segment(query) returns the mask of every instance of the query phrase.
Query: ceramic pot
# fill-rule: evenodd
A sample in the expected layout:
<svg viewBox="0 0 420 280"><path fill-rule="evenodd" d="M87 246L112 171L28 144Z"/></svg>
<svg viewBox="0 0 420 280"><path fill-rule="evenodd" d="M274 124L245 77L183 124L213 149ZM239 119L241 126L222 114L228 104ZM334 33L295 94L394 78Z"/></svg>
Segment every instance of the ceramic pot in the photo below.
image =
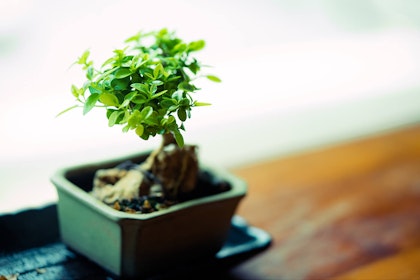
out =
<svg viewBox="0 0 420 280"><path fill-rule="evenodd" d="M230 189L224 192L183 202L172 206L166 209L146 214L134 214L118 211L99 201L89 194L96 169L111 168L127 160L139 163L145 159L148 154L141 154L133 157L121 158L105 162L89 164L74 167L62 168L55 173L51 179L57 190L58 196L58 216L62 241L71 248L87 257L115 275L130 278L145 276L176 266L176 265L213 257L222 246L226 238L231 224L231 220L239 202L245 196L247 187L245 182L229 173L209 167L200 167L229 183Z"/></svg>

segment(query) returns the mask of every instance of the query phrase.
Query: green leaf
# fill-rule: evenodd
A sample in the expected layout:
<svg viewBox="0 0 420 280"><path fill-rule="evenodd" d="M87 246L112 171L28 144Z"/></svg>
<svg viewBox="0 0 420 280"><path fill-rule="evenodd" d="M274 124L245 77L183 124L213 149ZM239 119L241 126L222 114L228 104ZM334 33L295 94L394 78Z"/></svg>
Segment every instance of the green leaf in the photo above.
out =
<svg viewBox="0 0 420 280"><path fill-rule="evenodd" d="M155 80L159 78L160 74L163 73L164 70L162 64L160 63L158 64L157 64L153 71L153 76Z"/></svg>
<svg viewBox="0 0 420 280"><path fill-rule="evenodd" d="M94 73L94 68L91 66L89 66L86 71L86 76L88 80L92 80Z"/></svg>
<svg viewBox="0 0 420 280"><path fill-rule="evenodd" d="M179 108L177 112L178 117L183 123L187 118L187 114L185 109L181 108Z"/></svg>
<svg viewBox="0 0 420 280"><path fill-rule="evenodd" d="M184 140L182 134L178 131L180 130L176 129L173 131L174 137L178 146L182 148L184 145Z"/></svg>
<svg viewBox="0 0 420 280"><path fill-rule="evenodd" d="M120 109L126 107L130 104L131 100L125 99L119 106Z"/></svg>
<svg viewBox="0 0 420 280"><path fill-rule="evenodd" d="M129 77L128 77L121 79L117 79L117 78L112 80L111 83L111 87L115 90L123 90L127 89L128 85L129 85L130 81Z"/></svg>
<svg viewBox="0 0 420 280"><path fill-rule="evenodd" d="M220 83L221 81L221 79L216 76L212 75L207 75L206 77L210 80L214 82L216 82Z"/></svg>
<svg viewBox="0 0 420 280"><path fill-rule="evenodd" d="M116 55L116 59L118 60L122 60L125 54L124 53L124 49L116 49L113 51Z"/></svg>
<svg viewBox="0 0 420 280"><path fill-rule="evenodd" d="M168 119L167 123L170 124L175 122L176 121L175 116L174 118L171 114L168 118Z"/></svg>
<svg viewBox="0 0 420 280"><path fill-rule="evenodd" d="M186 51L187 49L187 45L185 43L182 42L178 43L178 44L174 46L173 51L178 53L182 53Z"/></svg>
<svg viewBox="0 0 420 280"><path fill-rule="evenodd" d="M163 85L165 83L160 80L153 80L155 81L151 81L151 84L157 86Z"/></svg>
<svg viewBox="0 0 420 280"><path fill-rule="evenodd" d="M108 126L111 127L116 124L118 119L121 115L121 114L125 114L124 113L123 111L113 111L110 115L108 119Z"/></svg>
<svg viewBox="0 0 420 280"><path fill-rule="evenodd" d="M189 92L192 92L196 90L197 88L193 85L185 81L183 82L178 85L178 89Z"/></svg>
<svg viewBox="0 0 420 280"><path fill-rule="evenodd" d="M130 85L132 86L131 87L137 90L142 93L147 94L145 95L149 95L149 88L146 84L138 83L134 83Z"/></svg>
<svg viewBox="0 0 420 280"><path fill-rule="evenodd" d="M143 133L142 136L139 136L144 140L148 140L148 139L150 135L147 133Z"/></svg>
<svg viewBox="0 0 420 280"><path fill-rule="evenodd" d="M114 95L110 93L104 93L100 95L99 100L102 103L107 106L113 106L117 107L119 106L119 102L117 97Z"/></svg>
<svg viewBox="0 0 420 280"><path fill-rule="evenodd" d="M150 79L152 79L153 81L154 77L151 73L152 72L147 71L144 71L143 74Z"/></svg>
<svg viewBox="0 0 420 280"><path fill-rule="evenodd" d="M168 110L169 111L171 112L177 110L179 107L179 105L173 105L169 107Z"/></svg>
<svg viewBox="0 0 420 280"><path fill-rule="evenodd" d="M172 106L177 104L177 101L174 99L164 99L161 101L160 102L161 107L166 108L168 108Z"/></svg>
<svg viewBox="0 0 420 280"><path fill-rule="evenodd" d="M168 90L164 90L162 91L157 93L153 95L151 99L154 99L166 93L167 91Z"/></svg>
<svg viewBox="0 0 420 280"><path fill-rule="evenodd" d="M79 107L79 105L74 105L70 107L68 108L67 108L56 115L56 117L58 117L67 112L75 108Z"/></svg>
<svg viewBox="0 0 420 280"><path fill-rule="evenodd" d="M146 118L148 119L144 119L144 123L150 126L154 126L153 127L161 125L160 124L160 118L158 117L158 113L155 111L153 111L151 115Z"/></svg>
<svg viewBox="0 0 420 280"><path fill-rule="evenodd" d="M136 127L135 131L136 133L140 138L143 134L144 132L144 126L140 124Z"/></svg>
<svg viewBox="0 0 420 280"><path fill-rule="evenodd" d="M197 51L203 49L205 46L205 41L203 40L197 40L199 41L194 41L190 43L189 42L188 49L191 51Z"/></svg>
<svg viewBox="0 0 420 280"><path fill-rule="evenodd" d="M136 110L129 116L127 121L128 123L129 128L133 128L137 127L137 125L141 122L142 118L140 112Z"/></svg>
<svg viewBox="0 0 420 280"><path fill-rule="evenodd" d="M195 101L193 104L193 106L197 106L195 107L202 106L210 106L211 104L212 103L199 102Z"/></svg>
<svg viewBox="0 0 420 280"><path fill-rule="evenodd" d="M102 91L103 90L96 85L92 84L92 85L88 87L90 93L93 94L100 94Z"/></svg>
<svg viewBox="0 0 420 280"><path fill-rule="evenodd" d="M149 91L149 95L151 95L155 94L157 90L157 86L156 85L152 83L150 86Z"/></svg>
<svg viewBox="0 0 420 280"><path fill-rule="evenodd" d="M129 68L120 68L116 70L114 74L117 79L120 79L130 76L132 73Z"/></svg>
<svg viewBox="0 0 420 280"><path fill-rule="evenodd" d="M102 67L103 67L109 64L113 64L111 63L115 62L115 59L116 58L112 57L108 59L102 64L101 68Z"/></svg>
<svg viewBox="0 0 420 280"><path fill-rule="evenodd" d="M127 125L123 127L122 130L124 133L128 132L130 128L130 127L131 126Z"/></svg>
<svg viewBox="0 0 420 280"><path fill-rule="evenodd" d="M148 58L147 56L145 60L145 58L144 55L141 59L139 58L134 65L134 68L137 69L139 68L148 62Z"/></svg>
<svg viewBox="0 0 420 280"><path fill-rule="evenodd" d="M179 103L180 106L189 107L190 105L190 100L188 98L184 98L180 100Z"/></svg>
<svg viewBox="0 0 420 280"><path fill-rule="evenodd" d="M183 98L183 94L182 90L178 90L174 92L171 97L175 100L179 101Z"/></svg>
<svg viewBox="0 0 420 280"><path fill-rule="evenodd" d="M171 75L173 76L170 76L167 80L167 82L175 81L181 78L181 76Z"/></svg>
<svg viewBox="0 0 420 280"><path fill-rule="evenodd" d="M143 120L148 118L152 115L153 111L153 108L150 106L146 106L141 112L141 116Z"/></svg>
<svg viewBox="0 0 420 280"><path fill-rule="evenodd" d="M148 100L143 98L140 96L136 96L131 102L135 103L136 104L144 104L144 103L148 102Z"/></svg>
<svg viewBox="0 0 420 280"><path fill-rule="evenodd" d="M83 112L84 115L86 115L89 111L95 107L96 103L98 100L100 96L100 94L96 93L92 93L87 99L84 105Z"/></svg>
<svg viewBox="0 0 420 280"><path fill-rule="evenodd" d="M167 28L162 28L161 31L160 29L156 35L159 39L160 36L160 38L164 37L164 35L168 34L168 32Z"/></svg>
<svg viewBox="0 0 420 280"><path fill-rule="evenodd" d="M150 56L148 53L143 53L145 54L142 54L139 60L136 64L136 68L138 68L144 64L147 64L145 63L149 62Z"/></svg>
<svg viewBox="0 0 420 280"><path fill-rule="evenodd" d="M79 98L81 91L74 85L71 86L71 91L74 97Z"/></svg>
<svg viewBox="0 0 420 280"><path fill-rule="evenodd" d="M86 50L79 58L77 62L77 64L84 65L88 64L87 63L87 60L90 54L90 51L88 50Z"/></svg>
<svg viewBox="0 0 420 280"><path fill-rule="evenodd" d="M123 98L126 100L131 100L138 94L136 93L138 92L134 91L129 93Z"/></svg>
<svg viewBox="0 0 420 280"><path fill-rule="evenodd" d="M141 93L138 94L131 99L132 102L136 104L143 104L149 101L148 97Z"/></svg>
<svg viewBox="0 0 420 280"><path fill-rule="evenodd" d="M139 31L136 35L132 36L125 40L126 43L130 42L134 42L139 41L142 35L141 31L140 33Z"/></svg>
<svg viewBox="0 0 420 280"><path fill-rule="evenodd" d="M196 73L200 70L200 66L197 61L194 61L194 62L190 64L187 66L191 71L192 72L195 74L198 74Z"/></svg>

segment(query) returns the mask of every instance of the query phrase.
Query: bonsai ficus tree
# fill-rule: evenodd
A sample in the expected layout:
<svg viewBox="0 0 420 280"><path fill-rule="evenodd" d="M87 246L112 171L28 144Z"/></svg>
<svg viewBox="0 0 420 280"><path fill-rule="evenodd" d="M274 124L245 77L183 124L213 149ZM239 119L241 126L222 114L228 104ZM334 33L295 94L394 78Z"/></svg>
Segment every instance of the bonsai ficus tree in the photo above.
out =
<svg viewBox="0 0 420 280"><path fill-rule="evenodd" d="M190 118L192 108L209 104L196 101L192 95L199 89L193 84L197 79L203 77L215 82L221 82L216 76L201 74L202 66L192 54L202 49L206 45L203 40L186 42L176 36L175 32L169 32L166 28L155 32L139 33L126 40L124 48L114 50L113 55L98 68L94 64L90 57L90 52L86 50L76 63L81 65L86 76L86 80L81 87L72 84L71 91L78 103L65 111L78 107L83 107L83 114L86 114L96 107L105 109L109 126L120 125L123 132L133 131L140 138L146 140L157 135L161 135L163 140L161 146L150 154L146 161L141 165L142 172L149 172L148 176L144 175L139 181L140 189L131 191L120 190L111 194L97 194L102 199L111 202L119 196L128 199L140 194L148 194L158 181L162 187L161 191L168 197L175 199L180 192L189 192L194 188L198 170L198 166L195 146L185 145L183 135L185 121ZM127 172L116 172L115 178L110 179L108 175L98 175L96 179L102 187L125 176Z"/></svg>

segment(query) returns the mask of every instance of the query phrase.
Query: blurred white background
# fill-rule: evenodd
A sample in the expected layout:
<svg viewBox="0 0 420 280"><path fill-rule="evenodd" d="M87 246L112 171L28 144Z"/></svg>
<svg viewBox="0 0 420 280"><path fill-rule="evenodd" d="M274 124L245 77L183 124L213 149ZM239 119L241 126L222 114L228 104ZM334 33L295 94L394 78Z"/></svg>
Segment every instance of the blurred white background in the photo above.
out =
<svg viewBox="0 0 420 280"><path fill-rule="evenodd" d="M201 160L228 168L311 149L419 122L420 116L420 2L415 0L288 1L284 0L211 0L202 1L184 0L138 1L81 0L65 1L39 0L0 0L0 213L56 201L55 190L49 182L49 176L57 167L151 149L157 145L160 139L144 142L131 133L123 134L119 127L109 128L103 112L93 112L83 117L81 111L73 111L55 119L57 113L73 104L70 85L84 83L78 67L68 68L88 47L99 66L113 49L121 47L124 40L140 30L148 31L167 27L186 40L206 39L207 47L198 56L203 63L213 65L207 70L223 79L222 84L202 83L203 89L196 94L197 100L213 103L211 107L197 108L186 125L185 141L199 144Z"/></svg>

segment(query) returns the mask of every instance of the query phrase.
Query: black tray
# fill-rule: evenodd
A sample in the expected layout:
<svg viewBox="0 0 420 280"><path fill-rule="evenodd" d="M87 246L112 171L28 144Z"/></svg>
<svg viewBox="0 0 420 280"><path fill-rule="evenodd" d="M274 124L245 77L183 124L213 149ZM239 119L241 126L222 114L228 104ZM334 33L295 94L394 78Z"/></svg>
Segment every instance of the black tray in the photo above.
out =
<svg viewBox="0 0 420 280"><path fill-rule="evenodd" d="M18 280L32 279L116 279L116 277L64 245L60 240L56 204L39 209L27 210L17 213L0 216L0 276L19 275ZM269 246L271 242L271 236L263 230L248 225L244 219L238 216L234 216L228 238L221 250L216 254L214 258L204 262L189 264L170 271L164 271L148 279L170 279L176 277L191 277L195 276L208 279L222 276L226 279L230 267L248 258Z"/></svg>

